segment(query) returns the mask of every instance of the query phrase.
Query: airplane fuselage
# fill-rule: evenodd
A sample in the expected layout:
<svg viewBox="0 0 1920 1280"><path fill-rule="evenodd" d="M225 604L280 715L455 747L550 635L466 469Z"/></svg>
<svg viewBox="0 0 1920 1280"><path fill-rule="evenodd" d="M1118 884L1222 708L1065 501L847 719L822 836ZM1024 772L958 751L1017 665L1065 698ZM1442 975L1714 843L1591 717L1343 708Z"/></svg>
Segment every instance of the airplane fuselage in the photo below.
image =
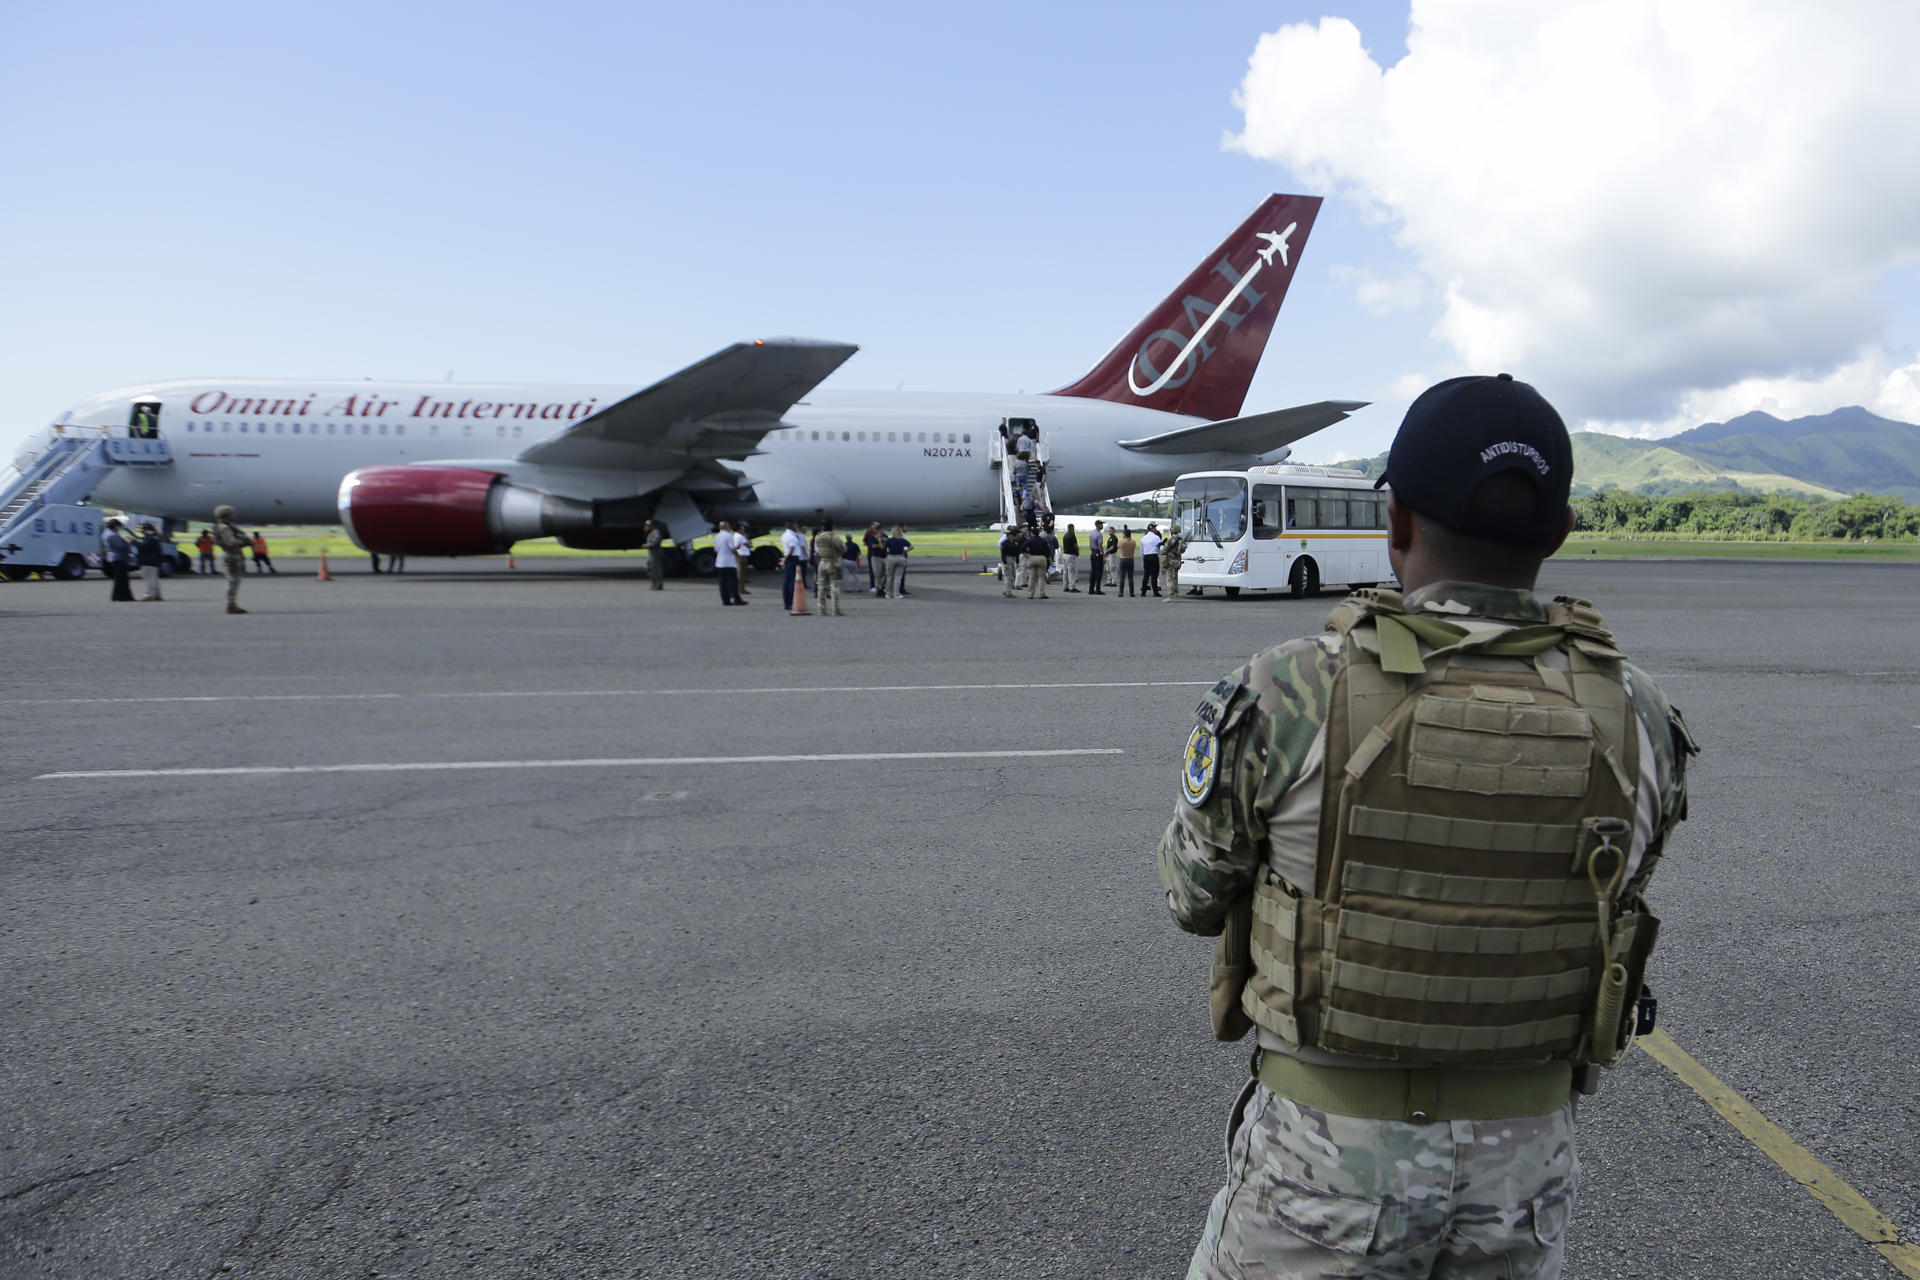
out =
<svg viewBox="0 0 1920 1280"><path fill-rule="evenodd" d="M116 470L93 494L96 504L190 520L206 520L216 505L230 502L248 522L338 524L337 496L342 476L364 466L437 462L496 471L529 488L596 500L629 497L670 485L685 467L685 453L635 456L622 468L563 468L519 461L521 451L631 392L623 387L369 382L181 381L109 392L78 405L62 419L66 430L125 429L133 404L157 401L159 431L175 458L172 466ZM753 491L749 501L715 495L708 514L763 526L793 519L885 520L921 525L980 522L996 518L1000 507L991 447L1003 418L1034 419L1050 452L1049 486L1057 508L1167 485L1181 472L1248 465L1248 455L1217 453L1147 454L1116 444L1193 424L1197 419L1106 401L1047 395L814 390L766 434L756 455L728 463Z"/></svg>

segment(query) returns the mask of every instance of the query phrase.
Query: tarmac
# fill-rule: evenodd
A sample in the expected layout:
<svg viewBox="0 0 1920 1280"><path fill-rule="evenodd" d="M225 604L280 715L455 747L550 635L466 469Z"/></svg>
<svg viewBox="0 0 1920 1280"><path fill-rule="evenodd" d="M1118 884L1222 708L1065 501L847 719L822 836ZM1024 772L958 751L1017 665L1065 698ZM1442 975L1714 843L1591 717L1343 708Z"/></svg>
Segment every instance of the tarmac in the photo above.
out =
<svg viewBox="0 0 1920 1280"><path fill-rule="evenodd" d="M170 579L160 608L110 604L107 582L1 584L0 773L0 1276L1179 1276L1224 1172L1220 1139L1248 1051L1211 1042L1205 1009L1209 943L1177 931L1160 901L1152 850L1173 808L1181 743L1204 688L1260 648L1315 629L1335 600L1007 599L969 563L917 563L900 602L850 596L845 620L787 617L771 575L754 575L749 608L723 611L711 581L678 580L654 594L632 562L418 562L400 577L291 561L242 589L247 616L226 616L218 579ZM1542 588L1595 599L1636 659L1685 710L1699 740L1691 810L1653 887L1665 931L1653 968L1663 1030L1916 1243L1920 1241L1919 982L1920 566L1809 563L1554 561ZM1665 1067L1637 1051L1582 1108L1582 1181L1565 1274L1578 1277L1896 1276L1888 1260Z"/></svg>

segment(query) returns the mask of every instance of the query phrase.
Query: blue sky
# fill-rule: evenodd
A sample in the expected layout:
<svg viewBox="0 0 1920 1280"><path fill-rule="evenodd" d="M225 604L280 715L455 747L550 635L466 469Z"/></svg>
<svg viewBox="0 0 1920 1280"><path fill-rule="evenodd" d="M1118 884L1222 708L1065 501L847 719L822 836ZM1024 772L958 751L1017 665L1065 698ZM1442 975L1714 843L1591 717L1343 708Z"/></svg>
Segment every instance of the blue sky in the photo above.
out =
<svg viewBox="0 0 1920 1280"><path fill-rule="evenodd" d="M1672 101L1728 93L1726 75L1764 75L1770 46L1730 72L1713 61L1720 32L1675 30L1641 5L1253 4L901 5L73 4L10 11L0 62L0 439L10 443L87 394L152 379L201 376L455 378L644 385L730 341L783 333L862 343L834 386L1043 391L1081 374L1270 190L1329 196L1247 404L1250 411L1331 397L1379 403L1300 449L1316 459L1378 451L1417 386L1488 360L1535 378L1576 423L1650 435L1749 407L1811 412L1859 401L1899 415L1920 346L1909 157L1859 147L1808 171L1810 203L1838 177L1878 183L1880 221L1864 201L1743 229L1732 245L1705 214L1646 195L1699 158L1667 152L1648 173L1592 166L1672 233L1648 238L1647 284L1608 293L1620 271L1588 266L1611 225L1536 203L1532 222L1501 223L1472 160L1511 120L1571 109L1530 65L1583 55L1541 12L1630 14L1672 75L1649 77L1640 122L1607 121L1617 133L1672 128ZM1864 88L1801 105L1827 122L1905 108L1911 91L1869 59ZM1593 177L1546 137L1502 138L1518 165L1593 205ZM1869 243L1797 273L1746 269L1801 236L1824 245L1829 231ZM1656 286L1703 241L1720 253L1675 303ZM1774 197L1778 189L1707 182L1709 211ZM1715 144L1718 106L1697 112L1702 147ZM1451 136L1423 136L1419 121L1453 112ZM1645 42L1596 57L1647 57Z"/></svg>

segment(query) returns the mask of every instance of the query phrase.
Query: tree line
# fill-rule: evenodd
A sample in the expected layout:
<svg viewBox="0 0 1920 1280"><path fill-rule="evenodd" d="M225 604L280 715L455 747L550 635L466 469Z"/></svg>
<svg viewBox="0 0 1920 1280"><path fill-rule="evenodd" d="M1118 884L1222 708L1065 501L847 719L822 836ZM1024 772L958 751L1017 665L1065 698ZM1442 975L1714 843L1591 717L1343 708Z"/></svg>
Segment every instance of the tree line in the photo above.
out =
<svg viewBox="0 0 1920 1280"><path fill-rule="evenodd" d="M1838 500L1779 494L1704 492L1652 495L1613 489L1572 498L1577 531L1596 534L1691 536L1712 539L1805 541L1826 540L1882 541L1920 539L1920 508L1893 497L1861 494ZM1095 516L1143 521L1170 517L1172 504L1143 500L1117 500L1059 511L1058 516Z"/></svg>
<svg viewBox="0 0 1920 1280"><path fill-rule="evenodd" d="M1845 499L1823 499L1781 494L1705 493L1651 496L1616 489L1573 498L1577 531L1595 533L1688 535L1718 539L1757 540L1920 540L1920 509L1896 498L1859 493Z"/></svg>

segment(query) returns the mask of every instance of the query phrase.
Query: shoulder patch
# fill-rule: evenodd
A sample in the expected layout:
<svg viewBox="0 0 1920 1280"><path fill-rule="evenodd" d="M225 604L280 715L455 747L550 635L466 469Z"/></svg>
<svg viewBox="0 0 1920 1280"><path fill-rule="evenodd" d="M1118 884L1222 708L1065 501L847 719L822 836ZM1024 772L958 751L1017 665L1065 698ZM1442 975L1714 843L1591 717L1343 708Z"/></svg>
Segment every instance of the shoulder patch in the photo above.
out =
<svg viewBox="0 0 1920 1280"><path fill-rule="evenodd" d="M1245 687L1237 677L1229 676L1216 683L1196 708L1195 717L1201 727L1216 734L1223 726L1234 703L1245 691Z"/></svg>
<svg viewBox="0 0 1920 1280"><path fill-rule="evenodd" d="M1183 754L1181 781L1182 795L1189 804L1197 807L1205 802L1212 790L1217 771L1218 743L1212 730L1203 724L1195 726L1188 739Z"/></svg>

